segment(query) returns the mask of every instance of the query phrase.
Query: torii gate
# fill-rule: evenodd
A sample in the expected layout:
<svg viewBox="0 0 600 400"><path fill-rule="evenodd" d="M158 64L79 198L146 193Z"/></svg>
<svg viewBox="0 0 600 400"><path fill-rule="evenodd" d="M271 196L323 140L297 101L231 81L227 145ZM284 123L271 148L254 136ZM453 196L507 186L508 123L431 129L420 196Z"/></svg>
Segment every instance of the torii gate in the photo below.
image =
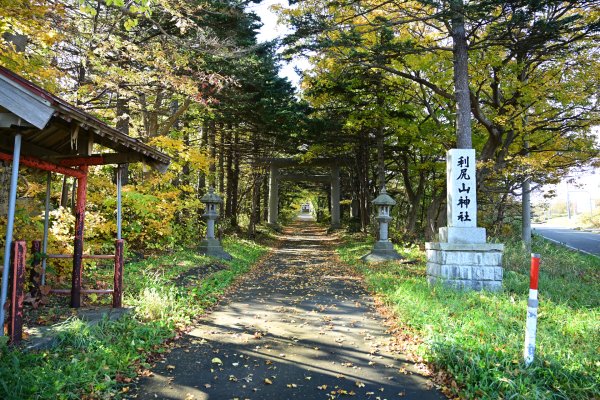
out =
<svg viewBox="0 0 600 400"><path fill-rule="evenodd" d="M340 219L340 165L344 161L337 158L327 158L317 159L305 162L292 158L267 158L259 161L269 165L269 195L268 222L270 225L277 226L279 209L279 182L284 180L295 181L305 181L329 183L331 186L331 228L338 228L341 226ZM323 166L330 167L330 174L313 175L303 174L281 174L279 170L284 168L297 167L305 168L306 167Z"/></svg>

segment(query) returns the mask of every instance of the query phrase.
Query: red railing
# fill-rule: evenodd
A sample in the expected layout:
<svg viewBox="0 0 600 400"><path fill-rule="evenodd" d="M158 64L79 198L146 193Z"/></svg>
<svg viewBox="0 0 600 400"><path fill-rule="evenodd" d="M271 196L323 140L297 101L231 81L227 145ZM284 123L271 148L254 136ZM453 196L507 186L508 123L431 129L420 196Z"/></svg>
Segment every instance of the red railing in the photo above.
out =
<svg viewBox="0 0 600 400"><path fill-rule="evenodd" d="M9 312L8 327L9 340L11 344L16 344L20 342L22 338L23 312L24 292L26 261L26 241L16 241L12 243L11 251L10 276L10 294L11 304ZM124 257L123 258L124 246L124 240L120 239L115 241L115 254L109 255L83 255L81 259L114 259L114 270L113 289L84 289L78 288L78 293L89 294L113 294L112 308L122 308L123 279ZM62 254L48 254L37 257L40 253L40 241L32 241L32 255L35 257L32 263L31 277L35 274L35 268L40 262L42 258L51 259L73 259L74 255ZM69 295L73 296L73 288L69 289L51 289L50 293L61 295Z"/></svg>

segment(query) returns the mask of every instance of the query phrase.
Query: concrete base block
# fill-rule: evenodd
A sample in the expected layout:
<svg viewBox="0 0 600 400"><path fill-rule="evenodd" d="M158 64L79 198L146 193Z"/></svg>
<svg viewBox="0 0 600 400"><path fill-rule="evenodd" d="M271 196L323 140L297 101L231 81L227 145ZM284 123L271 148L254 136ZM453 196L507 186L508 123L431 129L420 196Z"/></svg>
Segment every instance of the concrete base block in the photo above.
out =
<svg viewBox="0 0 600 400"><path fill-rule="evenodd" d="M393 246L392 242L386 241L379 241L375 243L372 251L361 258L362 261L370 263L385 262L385 261L400 260L404 258L397 253Z"/></svg>
<svg viewBox="0 0 600 400"><path fill-rule="evenodd" d="M448 243L477 244L486 244L486 232L485 228L475 227L443 227L439 229L439 242Z"/></svg>
<svg viewBox="0 0 600 400"><path fill-rule="evenodd" d="M484 243L477 244L441 243L426 243L427 265L427 279L430 284L442 283L450 287L463 290L483 290L496 291L501 289L503 276L502 259L504 246L500 244Z"/></svg>
<svg viewBox="0 0 600 400"><path fill-rule="evenodd" d="M231 260L232 256L228 253L224 251L218 239L212 239L206 238L200 243L199 250L200 252L205 255L222 259L227 260Z"/></svg>

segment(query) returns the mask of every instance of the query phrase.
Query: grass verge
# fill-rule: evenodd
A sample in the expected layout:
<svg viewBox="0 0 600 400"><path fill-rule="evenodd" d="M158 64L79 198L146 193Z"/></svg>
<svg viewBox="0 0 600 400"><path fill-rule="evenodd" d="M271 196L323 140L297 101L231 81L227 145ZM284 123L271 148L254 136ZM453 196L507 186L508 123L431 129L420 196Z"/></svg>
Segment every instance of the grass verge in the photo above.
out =
<svg viewBox="0 0 600 400"><path fill-rule="evenodd" d="M521 248L520 242L506 243L504 290L498 293L480 292L460 292L439 286L430 287L426 281L424 253L417 248L397 249L407 257L418 261L414 265L393 263L374 265L364 265L357 259L370 250L371 245L358 237L348 237L338 251L341 260L354 266L363 274L370 289L381 297L393 310L399 324L417 343L417 354L438 368L447 371L452 377L443 388L444 392L452 397L475 399L589 399L600 398L600 279L600 259L571 251L538 238L534 239L533 250L541 255L541 267L539 287L539 309L536 359L530 367L525 368L522 358L529 279L529 256Z"/></svg>
<svg viewBox="0 0 600 400"><path fill-rule="evenodd" d="M180 330L188 325L208 307L214 304L235 279L249 269L267 249L252 242L237 239L224 241L225 248L235 259L230 262L222 262L199 255L192 251L185 251L126 265L124 280L126 306L135 307L133 312L117 321L103 321L93 327L77 319L67 321L58 339L59 344L51 349L33 352L27 352L4 345L0 345L0 399L64 399L117 398L127 391L127 386L139 368L149 368L145 361L150 353L163 352L165 342L175 337ZM188 277L185 281L180 280L183 275ZM214 272L204 273L207 269Z"/></svg>

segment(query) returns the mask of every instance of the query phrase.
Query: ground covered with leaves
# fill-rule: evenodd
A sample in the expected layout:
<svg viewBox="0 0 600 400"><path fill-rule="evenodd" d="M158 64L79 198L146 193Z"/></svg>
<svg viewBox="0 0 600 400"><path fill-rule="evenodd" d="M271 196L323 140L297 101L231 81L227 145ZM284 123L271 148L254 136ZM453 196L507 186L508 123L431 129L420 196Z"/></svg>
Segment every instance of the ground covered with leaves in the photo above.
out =
<svg viewBox="0 0 600 400"><path fill-rule="evenodd" d="M309 223L297 223L283 231L280 245L208 314L178 340L173 349L155 360L154 367L132 386L131 397L138 399L244 399L261 400L284 399L336 399L340 398L377 399L416 398L426 400L440 400L443 396L435 390L424 365L408 361L398 347L397 340L387 332L383 319L378 313L371 296L365 289L361 277L350 267L340 262L334 254L339 239L334 235L326 235L326 229Z"/></svg>
<svg viewBox="0 0 600 400"><path fill-rule="evenodd" d="M371 246L361 236L349 237L338 251L342 260L354 266L365 276L370 289L378 295L393 311L399 334L412 344L415 355L429 362L439 370L439 380L446 394L462 398L575 399L600 398L600 360L597 353L600 348L600 259L567 250L538 238L534 241L533 250L541 255L541 268L539 286L539 310L536 358L532 366L525 368L522 359L529 280L529 254L522 250L520 242L506 243L504 289L501 293L478 292L459 292L439 286L430 287L426 281L424 252L415 247L398 249L407 257L418 262L414 264L391 263L376 265L366 265L359 262L359 257L368 252Z"/></svg>
<svg viewBox="0 0 600 400"><path fill-rule="evenodd" d="M119 397L129 391L129 385L136 376L150 366L150 362L171 347L174 339L203 312L215 303L240 275L248 271L268 249L252 242L237 239L225 241L225 247L234 257L234 261L218 263L191 250L178 252L126 265L124 280L126 306L133 307L133 312L116 321L105 320L94 326L90 326L78 319L68 319L64 324L56 346L46 350L27 352L4 345L0 345L0 399L73 399Z"/></svg>

